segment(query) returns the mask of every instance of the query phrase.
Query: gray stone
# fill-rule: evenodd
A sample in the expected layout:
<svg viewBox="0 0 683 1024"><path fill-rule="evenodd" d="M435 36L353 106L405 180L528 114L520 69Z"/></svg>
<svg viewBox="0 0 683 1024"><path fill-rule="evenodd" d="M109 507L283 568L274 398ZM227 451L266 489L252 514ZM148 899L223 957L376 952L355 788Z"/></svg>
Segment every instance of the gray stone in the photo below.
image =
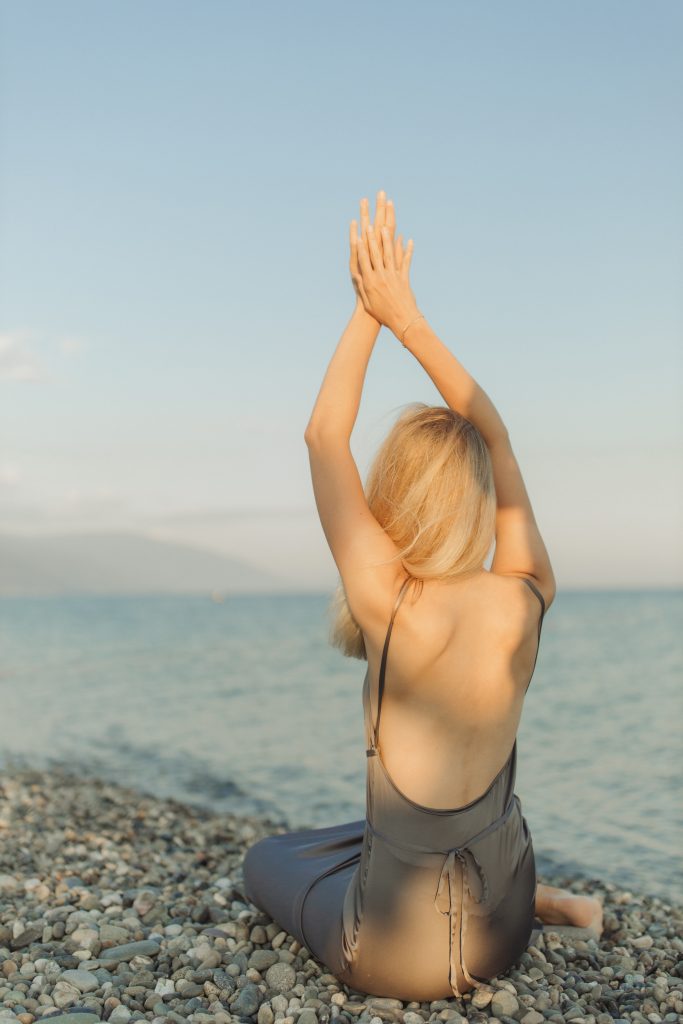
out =
<svg viewBox="0 0 683 1024"><path fill-rule="evenodd" d="M53 1002L57 1007L62 1008L77 1003L81 995L80 991L76 986L64 981L59 980L55 985L51 994Z"/></svg>
<svg viewBox="0 0 683 1024"><path fill-rule="evenodd" d="M127 1024L131 1016L131 1011L127 1006L120 1004L113 1009L108 1019L109 1019L110 1024Z"/></svg>
<svg viewBox="0 0 683 1024"><path fill-rule="evenodd" d="M99 937L102 943L111 942L118 944L122 944L128 940L130 936L130 932L125 928L119 925L109 924L101 924L99 932Z"/></svg>
<svg viewBox="0 0 683 1024"><path fill-rule="evenodd" d="M296 973L294 969L291 965L281 962L272 965L267 971L265 977L266 984L272 989L280 993L290 991L296 983Z"/></svg>
<svg viewBox="0 0 683 1024"><path fill-rule="evenodd" d="M101 944L98 932L91 924L80 924L69 936L69 940L71 944L71 948L85 949L91 952L98 952Z"/></svg>
<svg viewBox="0 0 683 1024"><path fill-rule="evenodd" d="M279 962L279 955L276 951L265 949L255 949L249 959L249 967L257 970L260 972L266 971L274 964Z"/></svg>
<svg viewBox="0 0 683 1024"><path fill-rule="evenodd" d="M18 935L11 940L10 947L13 951L24 948L34 942L39 941L42 937L42 928L28 927Z"/></svg>
<svg viewBox="0 0 683 1024"><path fill-rule="evenodd" d="M176 985L176 989L181 998L186 999L190 999L200 995L203 993L203 986L196 983L185 979L179 979Z"/></svg>
<svg viewBox="0 0 683 1024"><path fill-rule="evenodd" d="M543 1014L531 1008L521 1019L521 1024L543 1024L544 1018Z"/></svg>
<svg viewBox="0 0 683 1024"><path fill-rule="evenodd" d="M478 1009L483 1009L491 1003L495 991L491 986L485 985L476 988L476 989L472 995L471 1001L473 1006Z"/></svg>
<svg viewBox="0 0 683 1024"><path fill-rule="evenodd" d="M267 1002L263 1002L260 1006L258 1011L257 1024L273 1024L274 1018L274 1014L272 1008Z"/></svg>
<svg viewBox="0 0 683 1024"><path fill-rule="evenodd" d="M199 965L199 969L212 969L217 967L221 964L222 958L220 951L216 949L209 949L204 958Z"/></svg>
<svg viewBox="0 0 683 1024"><path fill-rule="evenodd" d="M262 1000L262 994L256 985L251 982L247 982L239 991L235 999L230 1006L230 1011L233 1015L237 1014L247 1016L251 1016L256 1013Z"/></svg>
<svg viewBox="0 0 683 1024"><path fill-rule="evenodd" d="M230 992L234 991L236 985L235 978L222 969L217 969L213 975L213 981L221 990L225 990Z"/></svg>
<svg viewBox="0 0 683 1024"><path fill-rule="evenodd" d="M100 954L100 960L105 961L110 961L114 960L123 961L127 961L138 955L155 956L159 951L160 947L159 943L149 940L142 940L112 947L102 950Z"/></svg>
<svg viewBox="0 0 683 1024"><path fill-rule="evenodd" d="M311 1008L303 1008L298 1017L298 1024L318 1024L318 1019L315 1011Z"/></svg>
<svg viewBox="0 0 683 1024"><path fill-rule="evenodd" d="M63 1013L43 1014L40 1018L41 1022L46 1020L53 1024L94 1024L101 1019L98 1014L88 1010L80 1008L74 1008L68 1013Z"/></svg>
<svg viewBox="0 0 683 1024"><path fill-rule="evenodd" d="M510 992L505 989L501 989L494 994L491 1003L491 1009L495 1017L509 1016L513 1016L518 1012L519 1006L517 998Z"/></svg>
<svg viewBox="0 0 683 1024"><path fill-rule="evenodd" d="M65 970L61 975L62 980L78 988L81 993L85 993L94 991L100 987L100 982L91 971L80 969Z"/></svg>

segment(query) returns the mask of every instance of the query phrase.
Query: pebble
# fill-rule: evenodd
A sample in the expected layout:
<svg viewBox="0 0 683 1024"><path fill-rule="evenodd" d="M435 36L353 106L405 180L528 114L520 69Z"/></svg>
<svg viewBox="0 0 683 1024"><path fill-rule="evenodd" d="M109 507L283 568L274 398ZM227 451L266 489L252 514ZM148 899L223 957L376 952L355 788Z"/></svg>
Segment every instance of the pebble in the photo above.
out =
<svg viewBox="0 0 683 1024"><path fill-rule="evenodd" d="M276 951L264 949L258 949L254 951L249 959L249 966L261 972L265 972L273 965L279 962L280 958Z"/></svg>
<svg viewBox="0 0 683 1024"><path fill-rule="evenodd" d="M97 990L100 986L100 982L93 972L85 970L75 969L62 971L61 979L69 984L74 986L82 993L91 992Z"/></svg>
<svg viewBox="0 0 683 1024"><path fill-rule="evenodd" d="M271 1024L274 1020L274 1013L272 1008L266 1001L259 1006L257 1018L257 1024Z"/></svg>
<svg viewBox="0 0 683 1024"><path fill-rule="evenodd" d="M517 1013L519 1006L517 998L510 992L505 989L503 989L494 993L491 1003L491 1008L494 1015L500 1018L504 1016L512 1016Z"/></svg>
<svg viewBox="0 0 683 1024"><path fill-rule="evenodd" d="M252 1016L258 1010L261 1000L261 993L257 986L252 982L248 982L240 990L237 995L231 1006L231 1012L244 1016Z"/></svg>
<svg viewBox="0 0 683 1024"><path fill-rule="evenodd" d="M521 1017L521 1024L542 1024L545 1018L544 1018L543 1014L532 1009Z"/></svg>
<svg viewBox="0 0 683 1024"><path fill-rule="evenodd" d="M101 959L107 961L115 960L119 961L124 960L130 960L139 955L153 955L159 952L160 947L158 942L146 940L141 940L111 947L103 950L100 955Z"/></svg>
<svg viewBox="0 0 683 1024"><path fill-rule="evenodd" d="M126 1022L130 1020L132 1014L129 1008L121 1004L113 1008L109 1018L110 1024L126 1024Z"/></svg>
<svg viewBox="0 0 683 1024"><path fill-rule="evenodd" d="M301 1011L297 1019L297 1024L318 1024L318 1019L314 1009L310 1008L303 1008ZM380 1018L374 1018L374 1020L378 1020L382 1023Z"/></svg>
<svg viewBox="0 0 683 1024"><path fill-rule="evenodd" d="M265 975L265 980L268 987L278 992L286 992L292 989L296 981L296 974L293 967L289 964L283 962L279 962L269 967Z"/></svg>
<svg viewBox="0 0 683 1024"><path fill-rule="evenodd" d="M299 941L244 898L241 870L242 855L253 841L282 828L267 819L221 814L163 799L100 780L71 775L57 767L46 772L13 769L0 775L0 1024L132 1024L147 1020L154 1024L469 1024L672 1024L683 1019L683 907L603 881L560 875L541 881L577 892L599 890L605 902L605 932L598 944L580 928L570 935L547 929L506 973L459 999L453 997L419 1003L366 994L342 984Z"/></svg>
<svg viewBox="0 0 683 1024"><path fill-rule="evenodd" d="M101 1019L98 1014L80 1009L73 1009L70 1013L66 1014L59 1013L41 1016L41 1020L49 1020L51 1024L92 1024Z"/></svg>

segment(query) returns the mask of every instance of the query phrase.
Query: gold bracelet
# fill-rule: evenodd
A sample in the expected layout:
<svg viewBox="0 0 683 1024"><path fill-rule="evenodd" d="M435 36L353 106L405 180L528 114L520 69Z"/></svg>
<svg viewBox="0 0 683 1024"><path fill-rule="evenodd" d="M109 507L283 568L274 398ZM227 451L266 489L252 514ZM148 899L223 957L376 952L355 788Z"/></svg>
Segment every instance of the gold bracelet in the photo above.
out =
<svg viewBox="0 0 683 1024"><path fill-rule="evenodd" d="M423 313L418 315L406 325L401 333L401 342L406 348L404 339L405 333L409 326L411 326L416 320L424 317Z"/></svg>

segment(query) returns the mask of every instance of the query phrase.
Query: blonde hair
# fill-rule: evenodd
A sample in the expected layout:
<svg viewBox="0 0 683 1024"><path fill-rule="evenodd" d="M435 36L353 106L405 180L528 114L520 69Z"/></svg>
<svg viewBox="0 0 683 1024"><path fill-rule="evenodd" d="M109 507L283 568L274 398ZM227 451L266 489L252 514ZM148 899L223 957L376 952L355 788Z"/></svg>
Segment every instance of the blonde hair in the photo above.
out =
<svg viewBox="0 0 683 1024"><path fill-rule="evenodd" d="M374 457L364 488L370 511L399 549L394 559L419 582L420 591L424 580L450 580L461 579L480 571L495 539L496 499L492 465L488 448L481 434L471 422L451 408L415 402L404 408ZM346 656L367 660L363 633L352 614L340 579L328 608L331 619L329 642Z"/></svg>

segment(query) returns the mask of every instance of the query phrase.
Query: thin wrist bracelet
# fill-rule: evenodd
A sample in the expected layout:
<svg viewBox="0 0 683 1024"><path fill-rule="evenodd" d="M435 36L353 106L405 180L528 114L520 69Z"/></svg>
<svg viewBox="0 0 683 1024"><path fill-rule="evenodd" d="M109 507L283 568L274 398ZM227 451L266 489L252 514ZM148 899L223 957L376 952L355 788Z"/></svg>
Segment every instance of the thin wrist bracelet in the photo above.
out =
<svg viewBox="0 0 683 1024"><path fill-rule="evenodd" d="M409 326L410 326L420 318L424 318L424 314L419 314L404 327L401 333L401 342L405 348L405 343L404 339L405 333Z"/></svg>

